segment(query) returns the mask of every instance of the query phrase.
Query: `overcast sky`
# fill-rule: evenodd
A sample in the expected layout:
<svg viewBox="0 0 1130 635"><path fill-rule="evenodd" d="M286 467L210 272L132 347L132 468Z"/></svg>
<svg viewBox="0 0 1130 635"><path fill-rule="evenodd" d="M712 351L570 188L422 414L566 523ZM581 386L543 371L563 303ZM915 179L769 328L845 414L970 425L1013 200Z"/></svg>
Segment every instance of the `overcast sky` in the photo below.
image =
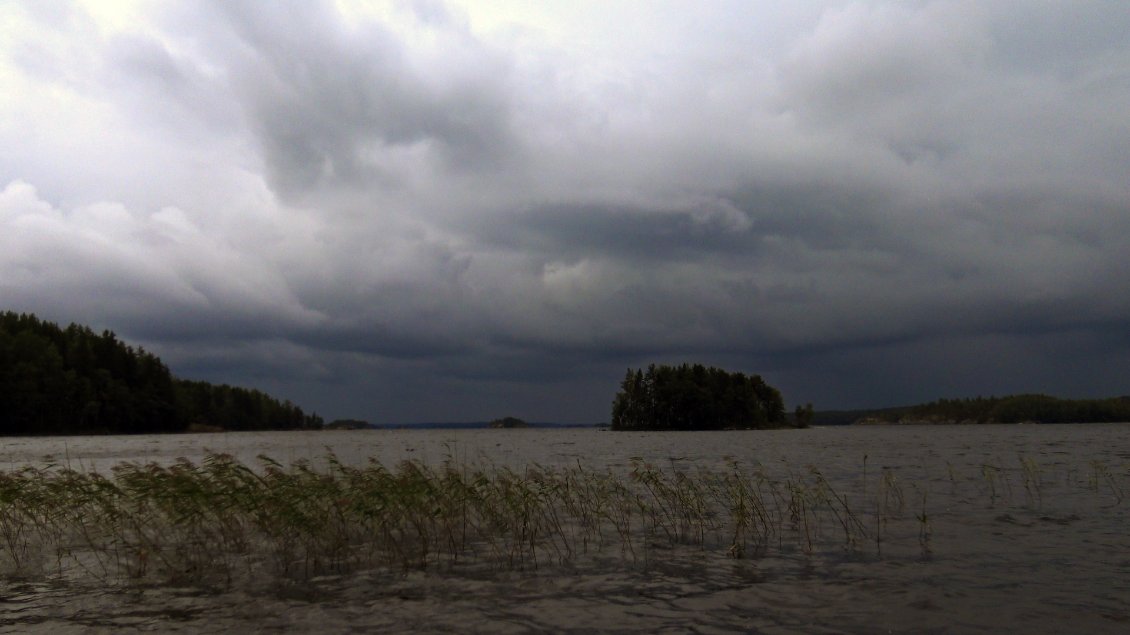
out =
<svg viewBox="0 0 1130 635"><path fill-rule="evenodd" d="M0 308L108 329L158 354L178 376L257 387L323 415L383 422L478 420L510 415L538 421L604 422L624 369L655 363L699 362L762 375L792 406L810 401L819 409L905 404L942 398L1038 391L1070 398L1130 394L1130 8L1124 0L677 1L159 2L0 2Z"/></svg>

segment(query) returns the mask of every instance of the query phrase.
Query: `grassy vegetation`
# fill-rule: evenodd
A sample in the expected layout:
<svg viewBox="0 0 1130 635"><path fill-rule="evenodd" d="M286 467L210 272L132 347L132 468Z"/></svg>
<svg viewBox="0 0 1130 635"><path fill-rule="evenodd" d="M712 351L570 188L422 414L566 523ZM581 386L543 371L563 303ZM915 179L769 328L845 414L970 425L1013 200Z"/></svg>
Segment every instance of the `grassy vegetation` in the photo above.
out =
<svg viewBox="0 0 1130 635"><path fill-rule="evenodd" d="M467 565L517 569L581 562L585 557L615 555L630 561L650 561L677 544L724 551L734 558L763 556L776 550L810 553L827 550L882 554L887 543L917 541L924 555L930 552L933 527L925 489L903 485L892 471L884 469L867 483L866 462L858 493L842 493L815 468L776 477L731 461L721 470L661 469L637 459L626 472L532 465L523 471L446 463L435 467L409 460L390 469L374 461L362 466L344 465L331 454L319 469L304 461L285 466L265 456L254 467L218 453L197 464L181 459L171 465L122 463L109 476L56 466L0 472L0 573L6 577L85 576L108 582L134 581L186 584L224 589L247 580L296 579L372 567L451 568ZM1120 475L1097 463L1079 480L1088 488L1109 490L1121 504ZM1036 463L1022 458L1018 473L1031 504L1041 504L1044 475ZM994 506L1011 482L1004 468L984 466L981 491Z"/></svg>

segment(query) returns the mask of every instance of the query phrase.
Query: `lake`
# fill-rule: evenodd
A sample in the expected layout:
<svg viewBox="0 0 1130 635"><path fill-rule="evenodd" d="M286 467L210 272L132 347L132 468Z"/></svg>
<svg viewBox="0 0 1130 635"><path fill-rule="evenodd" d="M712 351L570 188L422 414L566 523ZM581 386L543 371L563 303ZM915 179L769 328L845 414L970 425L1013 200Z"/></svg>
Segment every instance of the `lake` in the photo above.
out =
<svg viewBox="0 0 1130 635"><path fill-rule="evenodd" d="M185 632L407 632L998 633L1130 633L1130 424L1100 425L904 426L816 428L807 430L646 433L576 429L343 431L116 437L14 438L0 440L0 470L54 466L107 473L119 462L171 464L181 457L198 462L213 453L226 453L252 467L261 453L285 464L307 459L317 468L331 451L341 463L364 466L371 458L391 467L404 460L522 470L533 463L551 468L576 466L625 476L645 462L669 474L718 473L738 467L762 474L782 493L799 484L819 483L858 518L859 531L846 540L830 515L737 559L721 539L699 544L649 542L629 556L616 548L567 562L547 562L535 568L477 567L434 569L375 568L314 577L299 584L219 591L152 582L84 584L48 574L0 581L0 633Z"/></svg>

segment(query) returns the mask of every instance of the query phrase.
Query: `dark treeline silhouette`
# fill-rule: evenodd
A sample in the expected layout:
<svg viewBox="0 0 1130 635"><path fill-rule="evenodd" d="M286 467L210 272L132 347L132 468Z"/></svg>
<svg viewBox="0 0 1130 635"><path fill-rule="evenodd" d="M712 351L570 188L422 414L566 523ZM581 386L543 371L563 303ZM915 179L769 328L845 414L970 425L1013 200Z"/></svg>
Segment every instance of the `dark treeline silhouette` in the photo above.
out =
<svg viewBox="0 0 1130 635"><path fill-rule="evenodd" d="M525 428L530 427L528 423L522 419L510 416L503 417L493 420L488 424L490 428L504 428L508 429L513 428Z"/></svg>
<svg viewBox="0 0 1130 635"><path fill-rule="evenodd" d="M306 415L303 410L289 401L280 401L258 390L222 385L215 385L207 382L176 379L174 385L178 416L189 428L221 428L229 430L268 430L317 429L323 427L323 420L316 415Z"/></svg>
<svg viewBox="0 0 1130 635"><path fill-rule="evenodd" d="M0 435L23 435L180 432L195 427L241 430L321 428L321 418L306 414L291 402L280 402L256 390L175 379L157 356L119 341L112 331L94 332L90 328L74 324L64 328L30 314L4 312L0 314Z"/></svg>
<svg viewBox="0 0 1130 635"><path fill-rule="evenodd" d="M765 383L760 376L735 373L699 364L674 366L652 364L645 371L629 369L613 402L611 428L615 430L704 430L774 428L788 426L783 399L779 391Z"/></svg>
<svg viewBox="0 0 1130 635"><path fill-rule="evenodd" d="M978 423L1085 423L1130 422L1130 396L1101 399L1061 399L1041 394L1022 394L1000 397L981 397L961 399L943 399L918 405L857 414L857 419L875 422L927 422Z"/></svg>
<svg viewBox="0 0 1130 635"><path fill-rule="evenodd" d="M353 419L336 419L322 426L327 430L362 430L374 427L368 422L363 420Z"/></svg>

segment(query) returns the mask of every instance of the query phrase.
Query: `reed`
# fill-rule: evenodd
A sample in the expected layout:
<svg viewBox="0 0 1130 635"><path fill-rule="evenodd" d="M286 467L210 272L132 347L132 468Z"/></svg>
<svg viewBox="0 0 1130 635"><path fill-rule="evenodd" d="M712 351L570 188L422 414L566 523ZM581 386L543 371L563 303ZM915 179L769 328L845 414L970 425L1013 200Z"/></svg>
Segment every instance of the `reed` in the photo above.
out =
<svg viewBox="0 0 1130 635"><path fill-rule="evenodd" d="M1098 460L1092 460L1090 463L1090 473L1088 481L1088 485L1093 491L1098 492L1101 485L1105 483L1109 488L1111 493L1116 499L1115 504L1120 504L1123 500L1123 492L1110 468L1105 462Z"/></svg>
<svg viewBox="0 0 1130 635"><path fill-rule="evenodd" d="M1043 505L1042 490L1042 471L1038 463L1033 458L1022 455L1017 456L1021 466L1021 475L1026 494L1030 503L1035 503L1038 507Z"/></svg>
<svg viewBox="0 0 1130 635"><path fill-rule="evenodd" d="M995 507L998 499L998 483L1001 477L1001 468L988 464L983 464L981 467L982 478L988 487L990 495L990 507Z"/></svg>
<svg viewBox="0 0 1130 635"><path fill-rule="evenodd" d="M928 558L932 553L931 540L933 533L929 515L927 511L927 491L921 492L921 507L919 512L914 515L919 524L919 542L922 552L923 558Z"/></svg>
<svg viewBox="0 0 1130 635"><path fill-rule="evenodd" d="M345 464L329 453L317 469L306 460L284 465L264 455L251 467L220 453L196 463L181 459L170 465L121 463L107 475L55 466L0 472L0 574L7 577L84 576L107 582L160 582L218 588L262 580L304 580L318 575L376 567L450 569L463 566L526 569L581 562L613 553L630 562L649 561L669 549L688 546L722 551L734 558L761 557L775 550L805 554L873 551L881 557L889 540L913 541L915 521L922 554L931 553L935 519L927 507L927 491L916 487L915 510L908 515L904 486L888 467L853 491L840 491L816 466L775 477L761 465L749 467L729 458L722 470L663 468L635 459L626 471L531 465L522 470L457 463L449 456L439 467L408 460L389 468L374 460L359 466ZM1095 491L1107 487L1121 503L1120 476L1104 465L1093 464L1086 487ZM1043 500L1041 468L1021 458L1021 476L1035 501ZM992 504L996 503L1004 469L986 465L981 470Z"/></svg>

